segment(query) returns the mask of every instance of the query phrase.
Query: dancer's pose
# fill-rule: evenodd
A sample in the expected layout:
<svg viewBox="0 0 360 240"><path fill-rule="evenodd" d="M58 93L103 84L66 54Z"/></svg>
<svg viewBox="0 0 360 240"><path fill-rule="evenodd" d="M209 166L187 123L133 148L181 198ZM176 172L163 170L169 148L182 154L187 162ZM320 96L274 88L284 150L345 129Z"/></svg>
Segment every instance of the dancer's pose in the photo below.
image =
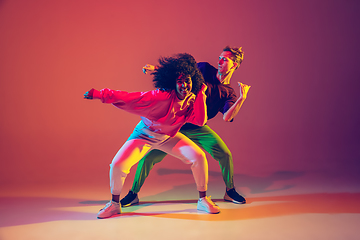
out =
<svg viewBox="0 0 360 240"><path fill-rule="evenodd" d="M210 119L216 116L218 112L222 112L224 121L232 121L237 114L246 98L250 87L239 82L240 92L240 97L237 98L234 90L230 85L230 80L234 71L238 69L243 60L243 53L241 48L234 48L226 46L223 50L219 58L217 69L206 62L200 62L197 65L203 76L208 87L206 92L207 98L207 117ZM224 200L236 203L245 203L246 199L236 192L233 180L233 162L231 152L221 138L207 125L201 126L197 126L188 122L179 131L189 138L199 146L209 153L213 158L219 162L223 178L226 188ZM160 162L168 154L159 150L153 150L146 155L139 163L132 188L126 196L121 201L122 206L129 206L139 202L138 193L154 164ZM157 70L157 66L147 64L143 69L144 72Z"/></svg>
<svg viewBox="0 0 360 240"><path fill-rule="evenodd" d="M186 163L190 164L199 194L198 209L211 213L219 213L219 208L206 195L208 176L208 166L204 152L194 143L178 131L186 122L201 126L206 123L206 86L201 75L196 66L195 58L188 54L179 54L173 57L159 59L159 68L153 72L156 90L145 92L133 92L117 91L106 89L99 91L92 89L84 94L86 99L99 99L104 103L110 103L119 108L141 116L141 120L128 139L115 156L110 165L110 184L112 199L98 214L97 218L106 218L121 213L121 207L119 203L119 198L125 179L131 168L149 151L153 149L158 149L174 156Z"/></svg>

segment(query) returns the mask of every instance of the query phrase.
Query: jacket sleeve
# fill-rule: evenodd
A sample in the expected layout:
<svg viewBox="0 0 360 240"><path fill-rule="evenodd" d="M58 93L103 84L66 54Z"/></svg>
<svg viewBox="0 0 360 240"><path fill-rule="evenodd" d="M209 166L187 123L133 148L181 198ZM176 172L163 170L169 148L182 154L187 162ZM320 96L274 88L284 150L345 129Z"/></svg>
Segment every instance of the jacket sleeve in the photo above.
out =
<svg viewBox="0 0 360 240"><path fill-rule="evenodd" d="M206 99L207 97L205 93L206 89L202 88L198 93L195 99L192 112L189 116L187 120L187 122L189 122L196 125L201 126L205 125L205 124L207 121L207 110Z"/></svg>
<svg viewBox="0 0 360 240"><path fill-rule="evenodd" d="M96 98L101 100L104 103L110 103L117 107L121 109L129 112L135 114L146 117L154 108L158 102L168 98L169 93L165 91L155 90L150 91L146 92L130 92L115 90L111 90L106 88L99 91L95 90L93 96L94 100Z"/></svg>
<svg viewBox="0 0 360 240"><path fill-rule="evenodd" d="M131 102L137 99L141 98L141 96L145 93L141 92L134 92L130 93L125 91L113 90L106 88L99 91L98 90L94 90L93 94L93 98L96 99L100 99L102 103L113 103L111 104L118 103L122 103L124 104L128 102Z"/></svg>

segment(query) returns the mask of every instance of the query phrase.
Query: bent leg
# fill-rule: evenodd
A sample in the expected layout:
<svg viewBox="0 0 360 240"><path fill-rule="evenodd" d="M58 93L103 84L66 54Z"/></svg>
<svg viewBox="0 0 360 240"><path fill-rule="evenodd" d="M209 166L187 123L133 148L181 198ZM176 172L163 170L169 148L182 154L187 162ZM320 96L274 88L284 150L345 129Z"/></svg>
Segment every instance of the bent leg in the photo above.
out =
<svg viewBox="0 0 360 240"><path fill-rule="evenodd" d="M138 164L134 180L131 190L132 192L137 193L139 192L142 186L150 171L156 163L162 162L163 158L168 154L160 150L155 149L151 151L148 154L140 160Z"/></svg>
<svg viewBox="0 0 360 240"><path fill-rule="evenodd" d="M111 193L114 195L120 195L125 179L130 170L130 168L134 165L151 149L151 145L147 144L144 140L138 139L132 139L127 141L126 141L124 145L122 146L113 159L110 165L110 183Z"/></svg>
<svg viewBox="0 0 360 240"><path fill-rule="evenodd" d="M208 165L205 154L197 145L184 135L178 132L174 137L170 139L163 144L157 147L161 150L171 155L180 159L185 163L192 164L191 169L197 186L197 190L202 192L207 190L208 178Z"/></svg>
<svg viewBox="0 0 360 240"><path fill-rule="evenodd" d="M221 169L223 179L227 188L234 188L233 175L234 174L232 154L224 142L209 126L206 125L201 127L193 129L185 130L181 130L181 132L199 146L200 146L206 151L217 161L218 161Z"/></svg>

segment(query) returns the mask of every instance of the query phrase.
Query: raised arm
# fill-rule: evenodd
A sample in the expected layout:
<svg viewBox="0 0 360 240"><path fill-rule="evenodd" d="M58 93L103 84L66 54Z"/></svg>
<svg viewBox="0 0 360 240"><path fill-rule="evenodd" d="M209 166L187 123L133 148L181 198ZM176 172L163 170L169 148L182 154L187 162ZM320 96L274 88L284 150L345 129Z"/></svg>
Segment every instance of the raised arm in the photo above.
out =
<svg viewBox="0 0 360 240"><path fill-rule="evenodd" d="M135 93L130 93L123 91L113 90L105 88L105 89L100 90L100 91L93 88L92 89L85 93L84 96L85 99L99 99L104 103L115 103L122 102L130 98L138 97L142 94L141 92ZM131 95L136 95L134 96Z"/></svg>
<svg viewBox="0 0 360 240"><path fill-rule="evenodd" d="M240 96L234 104L229 108L227 112L224 113L223 118L224 121L231 121L238 113L242 105L247 97L247 94L251 86L249 86L240 82L238 82L238 86L240 87Z"/></svg>

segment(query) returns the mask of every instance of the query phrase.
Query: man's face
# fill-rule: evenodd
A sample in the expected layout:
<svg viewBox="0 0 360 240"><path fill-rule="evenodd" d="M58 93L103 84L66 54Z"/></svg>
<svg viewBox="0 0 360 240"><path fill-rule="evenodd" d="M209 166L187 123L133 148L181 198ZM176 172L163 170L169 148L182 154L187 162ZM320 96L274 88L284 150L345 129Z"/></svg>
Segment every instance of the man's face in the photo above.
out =
<svg viewBox="0 0 360 240"><path fill-rule="evenodd" d="M227 75L233 68L235 71L236 67L236 63L231 59L232 55L232 53L228 51L223 51L219 57L218 66L218 73L222 75Z"/></svg>
<svg viewBox="0 0 360 240"><path fill-rule="evenodd" d="M176 81L176 91L178 98L182 100L183 99L189 94L191 93L192 87L192 81L190 76L180 75Z"/></svg>

